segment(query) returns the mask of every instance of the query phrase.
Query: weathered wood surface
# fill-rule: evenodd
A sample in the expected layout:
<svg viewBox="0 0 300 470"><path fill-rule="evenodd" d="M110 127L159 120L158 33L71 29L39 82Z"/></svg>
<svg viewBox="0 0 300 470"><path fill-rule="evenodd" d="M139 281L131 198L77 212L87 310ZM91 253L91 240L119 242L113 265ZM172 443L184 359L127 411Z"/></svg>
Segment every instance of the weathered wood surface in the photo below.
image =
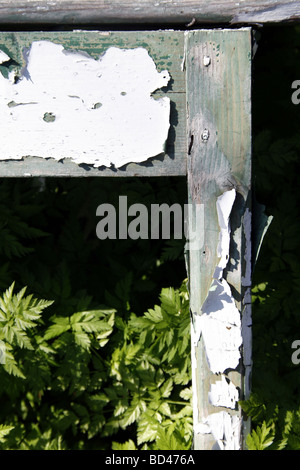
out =
<svg viewBox="0 0 300 470"><path fill-rule="evenodd" d="M177 24L226 23L238 24L245 23L261 23L278 22L299 19L300 14L299 0L247 0L243 1L227 0L183 0L179 1L167 0L62 0L2 0L0 6L0 23L5 24L11 24L40 23L58 25L90 24L99 25L103 24L138 23L158 23L162 24L171 23Z"/></svg>
<svg viewBox="0 0 300 470"><path fill-rule="evenodd" d="M91 57L97 58L112 46L119 47L125 49L140 47L146 48L154 62L158 71L167 70L171 76L168 86L163 89L153 93L153 97L169 96L171 103L170 128L167 142L166 153L147 160L141 163L130 163L118 169L105 167L95 168L90 165L76 165L63 155L60 161L29 156L20 161L16 160L0 161L0 176L11 177L34 176L128 176L169 176L186 174L186 113L185 74L182 70L182 63L184 55L184 32L168 31L158 32L122 32L0 32L0 49L13 59L1 65L0 70L6 77L10 70L15 70L18 74L24 65L23 50L29 47L33 41L47 40L57 44L62 44L66 49L70 49L87 52Z"/></svg>
<svg viewBox="0 0 300 470"><path fill-rule="evenodd" d="M248 395L250 386L249 381L251 367L250 254L250 232L251 140L251 34L248 28L237 30L218 30L196 31L188 33L186 51L188 123L189 152L187 165L189 201L194 208L201 207L203 224L198 232L199 248L187 252L189 259L189 273L190 305L192 317L192 344L195 449L210 449L214 448L237 449L243 447L244 425L241 412L236 401L232 410L226 406L212 404L208 398L215 385L228 387L228 393L239 390L239 400ZM226 212L230 217L230 244L226 247ZM224 432L219 439L213 433L224 426ZM234 201L232 207L221 199L222 195ZM225 250L229 250L221 268L219 264ZM217 201L223 211L221 219L217 209ZM191 215L189 223L194 223L195 213ZM223 254L218 253L220 239ZM219 396L226 397L226 389Z"/></svg>

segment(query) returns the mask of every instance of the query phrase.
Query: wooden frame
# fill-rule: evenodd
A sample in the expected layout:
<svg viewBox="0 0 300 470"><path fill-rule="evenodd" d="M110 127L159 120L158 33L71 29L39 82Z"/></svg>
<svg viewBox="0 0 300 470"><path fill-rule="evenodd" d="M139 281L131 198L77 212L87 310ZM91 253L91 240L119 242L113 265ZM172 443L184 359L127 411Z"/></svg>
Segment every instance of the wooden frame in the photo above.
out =
<svg viewBox="0 0 300 470"><path fill-rule="evenodd" d="M13 61L8 66L22 68L22 50L35 40L46 40L97 56L111 46L130 48L145 47L160 69L168 69L172 78L171 85L163 91L171 99L171 125L165 153L141 163L130 163L123 168L94 168L88 165L77 165L65 159L60 162L29 156L21 160L10 160L0 161L0 177L40 176L187 176L188 193L191 210L189 221L190 227L194 225L197 208L201 208L204 222L197 233L196 246L188 245L186 251L190 291L194 404L194 449L222 448L227 449L243 449L247 425L244 421L237 401L248 395L250 389L251 353L251 317L250 298L251 276L250 216L251 160L251 28L243 28L236 30L220 30L112 32L0 32L0 47ZM213 303L219 303L218 312L230 315L223 323L223 328L237 332L242 340L237 348L238 360L220 369L211 366L207 343L203 334L207 329L201 321L215 311L206 309L211 291L215 291ZM225 265L218 269L218 264L222 256L218 251L223 228L219 210L222 216L221 197L234 193L234 198L228 212L226 232L228 236L228 251ZM231 404L215 403L212 391L219 383L234 392ZM224 306L224 291L217 297L216 283L226 285L226 295L230 297L230 302ZM227 346L213 352L215 361L227 352ZM232 312L239 317L237 322L230 317ZM221 437L215 429L223 429ZM218 418L215 426L212 418ZM231 341L231 333L226 337Z"/></svg>

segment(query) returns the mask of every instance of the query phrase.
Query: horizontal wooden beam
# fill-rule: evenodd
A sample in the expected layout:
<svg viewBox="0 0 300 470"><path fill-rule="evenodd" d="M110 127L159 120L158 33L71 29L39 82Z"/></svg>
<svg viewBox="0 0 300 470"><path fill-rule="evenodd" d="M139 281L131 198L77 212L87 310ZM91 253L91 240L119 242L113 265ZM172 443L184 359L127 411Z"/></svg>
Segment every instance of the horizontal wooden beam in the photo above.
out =
<svg viewBox="0 0 300 470"><path fill-rule="evenodd" d="M186 176L186 157L187 153L186 134L186 91L185 72L183 68L185 39L183 31L119 31L109 32L81 31L20 31L18 32L0 32L0 49L4 62L0 67L1 88L0 93L2 124L11 127L1 128L10 154L5 156L4 146L0 151L0 177L53 176L57 177L142 176ZM111 163L108 167L104 161L99 167L84 159L81 163L75 162L67 149L63 150L63 143L71 131L73 136L71 140L76 139L76 135L80 136L74 148L77 150L91 126L87 126L88 116L77 121L75 117L77 104L71 113L73 125L58 142L53 135L54 128L47 129L45 141L38 123L45 121L36 109L38 98L31 105L34 109L35 118L29 118L29 110L20 99L22 105L20 109L13 100L6 106L5 102L13 86L8 78L12 72L17 77L21 76L28 63L28 51L32 44L44 42L61 47L67 52L83 53L86 60L94 67L98 64L97 60L111 48L126 50L143 50L148 53L159 78L162 71L167 71L170 77L168 84L152 92L153 101L167 99L170 103L169 127L163 153L153 153L144 159L144 138L148 136L138 131L138 121L130 119L130 112L134 114L132 101L128 109L128 120L119 121L115 128L128 122L133 122L133 128L128 129L128 134L134 136L134 142L140 141L140 147L137 153L141 153L141 159L127 159L122 166L110 156L120 154L120 147L116 151L116 142L122 142L126 149L123 139L118 139L118 131L115 139L111 140L108 148L104 143L106 134L103 130L104 122L97 121L97 127L92 137L85 140L83 152L78 152L85 155L90 142L98 155L109 156ZM62 69L66 71L67 66L59 68L57 59L48 71L51 53L45 53L46 63L40 67L42 75L32 81L36 84L43 82L43 96L47 88L44 79L55 87L56 80L66 81L68 88L70 80L61 78ZM56 106L62 99L61 90L56 90L54 99L44 111L49 115L61 115ZM131 77L130 82L132 87L130 93L117 92L110 103L115 103L115 98L122 95L132 96L131 91L141 87ZM139 93L136 111L141 117L146 110ZM27 143L35 143L35 137L43 149L25 149ZM142 62L137 61L134 71L136 77L141 77ZM58 158L47 158L47 152L51 148L59 152ZM118 108L118 113L110 117L105 114L108 121L115 122L122 110ZM98 100L102 90L94 84L94 93ZM84 68L79 72L69 71L68 77L73 77L84 72ZM19 133L15 134L16 121L22 122ZM91 75L84 89L91 90ZM75 99L74 93L68 90L64 95ZM17 156L16 146L21 144L21 153ZM79 123L80 131L72 132L76 127L75 122ZM113 79L115 68L115 63L114 68L108 69ZM22 109L22 116L16 117L15 113ZM95 145L96 136L101 136L99 142ZM39 92L35 87L34 96L38 96ZM157 135L157 127L151 135ZM147 88L145 95L149 94L150 102L150 92ZM66 53L61 57L72 57ZM56 110L53 114L52 105ZM80 108L80 113L86 112ZM24 145L22 140L25 136Z"/></svg>
<svg viewBox="0 0 300 470"><path fill-rule="evenodd" d="M0 24L58 24L62 25L87 24L150 24L175 24L184 25L191 24L216 23L238 24L245 23L274 23L286 21L299 20L300 16L300 0L294 0L194 0L90 0L2 0L0 6Z"/></svg>

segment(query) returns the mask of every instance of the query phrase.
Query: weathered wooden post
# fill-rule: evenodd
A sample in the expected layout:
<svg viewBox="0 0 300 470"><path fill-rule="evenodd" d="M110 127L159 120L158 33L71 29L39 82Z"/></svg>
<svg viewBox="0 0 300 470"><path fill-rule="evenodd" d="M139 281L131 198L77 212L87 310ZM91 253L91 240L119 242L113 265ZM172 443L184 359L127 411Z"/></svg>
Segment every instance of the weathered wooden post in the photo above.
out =
<svg viewBox="0 0 300 470"><path fill-rule="evenodd" d="M238 401L248 396L250 390L251 358L251 66L252 57L250 25L258 23L275 23L300 17L299 0L248 0L244 2L195 0L151 2L147 0L81 0L2 0L0 7L0 25L5 25L6 32L0 33L0 66L5 75L0 75L0 126L3 137L0 156L0 177L41 176L187 176L189 204L189 234L186 249L190 293L194 420L194 449L244 449L248 423L244 420ZM162 88L160 104L151 101L151 93ZM42 31L41 25L54 26L54 31ZM136 125L145 137L145 141L137 138ZM85 25L93 26L94 31L79 31ZM212 24L224 24L225 29L214 29ZM123 31L114 31L113 25L122 25ZM130 56L134 68L125 68ZM150 30L153 25L163 26L163 30ZM143 77L134 83L131 74L135 67L134 77ZM203 24L210 24L210 29L197 29ZM17 25L18 32L7 32L8 27L13 31ZM124 119L127 105L131 110ZM59 25L67 29L58 32ZM170 30L170 25L176 25L176 30ZM164 89L172 78L172 85ZM242 24L250 27L238 28ZM74 24L76 32L70 30Z"/></svg>
<svg viewBox="0 0 300 470"><path fill-rule="evenodd" d="M248 395L251 364L251 324L250 305L251 265L251 209L250 204L251 168L251 29L215 31L193 31L186 34L187 106L188 137L189 141L188 164L188 182L189 200L195 210L191 211L190 224L195 225L196 207L202 214L203 225L197 231L198 243L190 243L189 260L190 303L192 319L192 347L195 449L243 449L244 424L238 401Z"/></svg>

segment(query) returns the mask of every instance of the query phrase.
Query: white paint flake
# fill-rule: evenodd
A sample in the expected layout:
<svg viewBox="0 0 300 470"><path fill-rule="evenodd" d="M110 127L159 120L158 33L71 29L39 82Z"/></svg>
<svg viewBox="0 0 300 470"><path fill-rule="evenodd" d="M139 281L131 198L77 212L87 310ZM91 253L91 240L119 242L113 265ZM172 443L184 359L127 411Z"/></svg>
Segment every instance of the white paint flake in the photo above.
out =
<svg viewBox="0 0 300 470"><path fill-rule="evenodd" d="M239 364L241 357L241 348L244 347L244 359L246 386L246 396L249 396L249 382L251 367L251 252L251 212L247 209L244 215L243 224L246 247L245 256L246 268L242 280L242 284L247 290L242 300L243 310L243 323L229 284L226 280L224 273L229 261L231 233L230 218L237 192L233 189L221 195L217 200L216 205L220 229L217 253L219 260L215 269L211 286L206 299L202 306L201 315L192 314L192 361L193 381L195 385L198 372L197 367L196 349L201 335L203 340L208 366L213 374L221 374L211 386L208 395L208 401L211 406L228 408L235 410L239 397L239 390L223 373L227 370L236 368ZM239 415L223 411L209 414L206 418L199 422L198 386L194 385L193 392L194 433L211 434L216 441L212 449L229 450L240 450L240 430L242 422ZM242 339L246 337L246 344Z"/></svg>
<svg viewBox="0 0 300 470"><path fill-rule="evenodd" d="M222 412L214 413L210 414L203 422L198 424L195 431L202 434L212 434L216 442L214 450L240 450L240 441L239 443L240 435L240 424L238 416L232 416L228 413L223 411Z"/></svg>
<svg viewBox="0 0 300 470"><path fill-rule="evenodd" d="M204 303L202 309L202 315L200 316L201 332L204 341L207 360L210 368L213 373L219 373L223 372L227 369L235 369L239 363L240 357L240 347L242 342L240 313L236 306L228 283L223 279L221 280L214 280L207 298Z"/></svg>
<svg viewBox="0 0 300 470"><path fill-rule="evenodd" d="M234 201L235 201L236 193L235 189L224 192L217 200L217 210L220 229L219 240L217 251L220 260L216 268L214 276L215 279L220 279L223 275L223 270L225 269L229 259L230 232L230 224L229 220Z"/></svg>
<svg viewBox="0 0 300 470"><path fill-rule="evenodd" d="M7 62L11 59L10 58L4 51L0 50L0 64Z"/></svg>
<svg viewBox="0 0 300 470"><path fill-rule="evenodd" d="M217 380L214 384L211 384L211 388L209 394L209 401L213 406L230 408L235 409L236 404L239 399L238 389L234 386L232 382L227 379L222 374L221 380Z"/></svg>
<svg viewBox="0 0 300 470"><path fill-rule="evenodd" d="M96 60L83 52L65 50L63 46L47 41L33 42L25 54L26 66L17 82L12 75L7 79L0 74L0 130L2 137L0 159L20 159L28 155L59 160L69 158L78 164L89 164L96 167L113 165L118 168L130 162L140 162L163 153L169 130L170 100L166 97L155 99L150 96L152 92L167 85L171 75L166 71L158 72L152 59L145 48L128 49L110 48ZM4 52L0 50L0 63L10 59Z"/></svg>
<svg viewBox="0 0 300 470"><path fill-rule="evenodd" d="M242 343L240 311L237 308L228 283L223 277L223 270L225 269L229 259L230 237L230 215L237 192L233 189L226 192L217 199L217 208L220 230L219 241L217 251L220 259L214 274L214 278L207 297L203 305L198 327L203 338L207 360L210 368L213 373L220 373L230 368L236 368L240 359L240 347Z"/></svg>

